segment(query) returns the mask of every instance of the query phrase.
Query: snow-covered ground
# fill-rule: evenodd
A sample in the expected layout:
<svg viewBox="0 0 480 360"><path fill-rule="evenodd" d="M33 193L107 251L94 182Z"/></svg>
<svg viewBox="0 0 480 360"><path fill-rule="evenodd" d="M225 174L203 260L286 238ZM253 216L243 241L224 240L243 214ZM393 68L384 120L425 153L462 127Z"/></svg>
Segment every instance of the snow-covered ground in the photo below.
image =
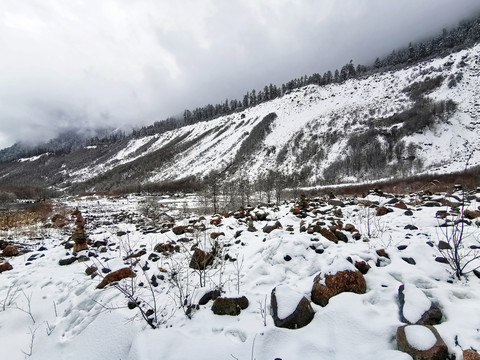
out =
<svg viewBox="0 0 480 360"><path fill-rule="evenodd" d="M58 202L58 212L63 206L67 214L77 206L87 221L85 230L91 242L88 250L76 255L87 255L88 259L60 267L59 260L71 257L73 252L62 245L74 231L72 221L63 229L38 227L37 237L23 238L20 232L1 232L4 239L23 244L30 251L20 256L5 258L14 268L0 274L0 359L122 359L126 360L219 359L410 359L410 355L397 351L395 337L397 329L401 325L398 291L400 285L405 284L404 317L415 319L432 303L438 305L443 314L442 322L435 326L451 353L462 360L462 350L472 348L480 350L480 311L480 280L472 272L457 280L448 266L435 260L441 254L436 244L445 238L442 231L453 227L438 227L446 221L436 217L437 210L450 210L449 206L430 207L422 203L420 194L397 199L406 203L412 215L388 203L392 197L371 194L365 199L344 199L345 206L336 208L325 200L313 201L303 217L289 211L296 206L290 203L275 207L256 208L257 220L222 216L219 226L210 222L219 216L201 216L188 210L198 206L199 199L146 198L138 196L115 198L96 197L65 199ZM307 326L295 330L276 327L270 314L270 294L275 287L280 317L288 316L303 296L310 300L314 278L354 267L346 258L354 262L364 260L371 268L365 276L367 291L363 294L347 292L334 296L325 307L310 303L316 315ZM153 329L142 319L138 308L129 309L124 295L116 287L96 288L105 274L100 269L116 270L132 265L137 277L120 280L119 285L126 291L134 290L144 310L154 307L156 313L150 316L157 329ZM237 316L216 315L211 311L212 303L195 306L207 291L220 288L224 297L247 296L250 305ZM348 241L335 243L316 233L300 232L301 226L322 223L327 227L338 220L355 225L362 237L356 241L350 232L343 230ZM203 272L189 268L194 245L207 251L217 248L214 263ZM479 221L473 220L465 226L464 241L466 246L479 245ZM430 341L431 335L422 328L409 327L407 336L420 348ZM152 222L142 214L153 199L157 203L161 216ZM176 235L166 224L171 222L164 214L176 217L175 226L189 226L192 232ZM170 243L179 247L179 252L163 254L153 250L157 244ZM392 211L382 216L376 216L376 210L364 204L383 204ZM85 274L85 268L95 264L100 274L93 279ZM459 199L441 194L432 196L429 200L454 202ZM472 210L478 209L480 194L472 194L468 207ZM278 220L283 226L266 234L262 229ZM220 233L217 246L210 236L212 232ZM480 264L478 260L468 265L467 270ZM376 253L384 248L389 258ZM186 314L189 305L193 305L189 318ZM267 220L260 221L263 212L267 214ZM206 286L200 287L200 274ZM259 231L248 232L249 225ZM125 260L131 253L139 256ZM414 265L404 260L414 258Z"/></svg>

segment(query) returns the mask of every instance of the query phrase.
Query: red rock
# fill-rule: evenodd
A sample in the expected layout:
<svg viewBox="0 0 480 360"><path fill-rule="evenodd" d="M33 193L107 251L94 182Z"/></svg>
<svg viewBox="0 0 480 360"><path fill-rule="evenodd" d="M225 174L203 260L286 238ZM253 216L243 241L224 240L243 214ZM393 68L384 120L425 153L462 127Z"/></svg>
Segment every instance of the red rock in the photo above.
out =
<svg viewBox="0 0 480 360"><path fill-rule="evenodd" d="M212 254L208 253L205 252L200 249L196 248L192 256L189 266L190 268L198 270L203 270L208 266L213 264L214 257Z"/></svg>
<svg viewBox="0 0 480 360"><path fill-rule="evenodd" d="M410 344L408 342L405 331L406 326L402 326L397 329L396 339L397 343L398 350L402 351L410 355L413 359L424 360L446 360L448 356L448 348L436 329L432 326L424 326L431 331L437 340L435 344L430 349L424 350L419 350L415 348ZM408 325L411 326L422 326L420 325Z"/></svg>
<svg viewBox="0 0 480 360"><path fill-rule="evenodd" d="M381 216L385 215L389 212L387 208L385 207L378 207L376 210L376 214L377 216Z"/></svg>
<svg viewBox="0 0 480 360"><path fill-rule="evenodd" d="M317 276L312 287L311 298L313 302L324 307L328 304L330 298L344 292L353 292L359 294L366 293L366 282L361 272L357 271L346 270L338 272L334 275L329 275L325 276L325 285L320 283L321 277Z"/></svg>
<svg viewBox="0 0 480 360"><path fill-rule="evenodd" d="M480 354L474 351L474 350L469 349L463 351L463 359L466 360L480 360Z"/></svg>
<svg viewBox="0 0 480 360"><path fill-rule="evenodd" d="M3 256L9 256L7 257L18 256L19 254L19 250L17 246L11 245L9 245L5 247L3 251Z"/></svg>
<svg viewBox="0 0 480 360"><path fill-rule="evenodd" d="M13 269L13 267L10 263L6 262L7 263L0 264L0 273L5 272L3 271L8 271Z"/></svg>
<svg viewBox="0 0 480 360"><path fill-rule="evenodd" d="M136 277L136 274L129 268L122 268L122 269L112 272L106 275L101 282L97 285L97 289L102 289L106 286L114 282L117 282L123 279Z"/></svg>
<svg viewBox="0 0 480 360"><path fill-rule="evenodd" d="M395 203L394 206L395 207L403 210L407 210L408 209L407 205L403 202L400 201L400 202Z"/></svg>

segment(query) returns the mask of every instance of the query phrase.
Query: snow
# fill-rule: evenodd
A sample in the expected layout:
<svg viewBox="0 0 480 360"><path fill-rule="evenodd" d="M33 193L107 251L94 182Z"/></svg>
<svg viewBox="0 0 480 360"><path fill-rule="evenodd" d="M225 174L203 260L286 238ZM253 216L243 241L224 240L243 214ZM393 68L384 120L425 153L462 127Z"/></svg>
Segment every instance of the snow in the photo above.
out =
<svg viewBox="0 0 480 360"><path fill-rule="evenodd" d="M419 321L423 314L431 308L431 302L424 293L424 292L413 285L407 284L404 287L405 304L403 310L403 315L410 323L414 324Z"/></svg>
<svg viewBox="0 0 480 360"><path fill-rule="evenodd" d="M280 285L276 287L275 293L277 301L278 312L278 316L280 319L284 319L293 314L303 297L303 295L295 291L288 286L284 285Z"/></svg>
<svg viewBox="0 0 480 360"><path fill-rule="evenodd" d="M435 336L431 330L424 326L418 325L410 325L405 327L405 331L407 342L414 348L418 350L423 351L431 349L435 344L437 340Z"/></svg>
<svg viewBox="0 0 480 360"><path fill-rule="evenodd" d="M62 244L72 233L71 224L64 229L45 228L41 223L24 233L22 229L0 230L1 239L26 243L31 252L8 260L13 266L13 270L0 273L0 359L24 359L34 333L31 359L44 360L55 358L74 360L87 358L144 360L149 359L250 359L253 351L255 359L370 359L385 358L403 360L411 357L396 350L394 338L398 327L403 325L399 317L398 288L404 283L406 300L405 316L412 320L426 310L426 300L436 302L444 315L443 322L436 327L451 353L461 358L461 348L475 347L479 344L478 326L479 322L480 281L473 273L457 280L447 265L436 262L439 251L426 242L438 243L440 234L435 214L438 209L417 205L418 195L398 196L413 210L413 216L404 216L404 211L393 207L393 213L371 219L372 237L356 241L347 232L348 242L333 243L320 235L300 232L300 221L330 223L332 206L322 203L316 216L310 211L304 220L289 212L294 203L283 204L277 209L266 207L254 209L268 214L271 221L253 221L257 230L278 219L284 227L268 233L247 231L247 224L243 219L223 218L219 227L210 225L210 215L200 221L208 230L177 236L170 231L161 233L162 222L153 222L141 215L140 209L148 201L156 200L165 205L164 211L176 216L176 224L186 224L198 218L199 196L192 195L185 198L144 196L108 197L97 196L60 199L54 204L65 214L77 206L87 220L86 231L92 241L108 241L106 253L89 247L99 257L59 267L58 261L72 255ZM311 303L316 316L306 327L296 330L276 328L270 313L270 294L276 287L280 318L289 316L304 295L309 301L314 278L354 268L347 257L354 261L364 261L372 267L365 276L368 291L364 294L343 293L333 297L325 308ZM92 279L84 273L86 266L108 267L112 271L123 267L129 251L145 249L146 254L138 258L137 277L119 282L127 287L131 285L145 304L153 303L150 287L138 285L155 275L159 285L152 289L157 301L158 329L151 329L139 316L138 309L129 310L124 296L112 286L101 290L95 289L102 276ZM250 305L236 317L214 315L211 309L212 301L193 311L190 319L185 316L179 296L180 288L195 305L205 292L219 287L223 289L222 296L247 296ZM188 269L192 245L198 242L200 248L210 251L210 232L225 232L219 239L221 255L207 272L205 287L198 287L199 272ZM342 210L344 224L351 223L365 235L365 207L352 199ZM159 260L148 260L155 244L175 241L181 248L180 253L158 254ZM466 225L465 231L472 235L465 239L465 248L478 243L480 229L474 225ZM413 328L412 342L419 338L424 348L428 337ZM384 248L391 259L380 258L375 252ZM415 224L420 229L413 231L403 229L408 224ZM414 257L416 265L407 264L402 257ZM26 265L27 259L36 253L38 258ZM18 290L12 302L7 301L13 290ZM221 261L228 254L237 261ZM473 209L478 203L473 199L467 206ZM178 240L184 237L191 238L191 242L183 243ZM385 199L377 195L378 203L385 203ZM244 230L238 238L233 237L238 230ZM434 198L450 195L435 193ZM28 314L28 303L35 323ZM285 231L289 224L295 231ZM186 213L180 211L186 202ZM148 263L145 275L141 270ZM477 259L471 266L480 265ZM123 230L127 235L116 235ZM40 246L48 249L40 252Z"/></svg>

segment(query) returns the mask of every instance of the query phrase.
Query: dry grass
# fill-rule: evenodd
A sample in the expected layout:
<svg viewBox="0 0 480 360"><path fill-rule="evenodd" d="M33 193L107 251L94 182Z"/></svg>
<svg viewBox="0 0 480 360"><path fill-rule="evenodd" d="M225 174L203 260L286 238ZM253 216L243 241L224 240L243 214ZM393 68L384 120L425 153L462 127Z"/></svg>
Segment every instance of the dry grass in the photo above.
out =
<svg viewBox="0 0 480 360"><path fill-rule="evenodd" d="M54 208L51 202L43 202L41 203L35 204L30 207L26 209L15 210L11 210L0 212L0 230L8 230L30 226L45 222L53 215Z"/></svg>
<svg viewBox="0 0 480 360"><path fill-rule="evenodd" d="M413 193L421 191L427 191L432 193L441 192L451 193L457 184L462 185L465 190L474 190L480 186L480 168L476 167L462 172L447 174L437 174L416 176L400 179L376 182L358 185L348 185L341 187L322 188L321 190L316 190L311 192L310 196L326 195L332 193L345 196L361 196L366 194L373 189L377 189L385 192L399 195Z"/></svg>

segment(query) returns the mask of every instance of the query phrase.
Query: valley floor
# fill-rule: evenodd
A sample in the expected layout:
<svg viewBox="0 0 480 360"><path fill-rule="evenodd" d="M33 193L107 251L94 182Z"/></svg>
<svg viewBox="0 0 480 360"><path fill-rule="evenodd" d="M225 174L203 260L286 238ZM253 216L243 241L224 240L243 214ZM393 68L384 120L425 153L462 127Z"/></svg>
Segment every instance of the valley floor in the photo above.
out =
<svg viewBox="0 0 480 360"><path fill-rule="evenodd" d="M452 230L461 229L458 212L462 193L451 194L418 194L402 197L373 193L364 198L314 199L300 203L285 203L277 207L258 207L235 213L201 217L191 209L198 208L199 199L193 196L181 199L132 196L118 198L90 197L60 200L55 205L66 226L37 225L35 234L26 234L18 229L2 230L2 239L19 247L19 256L2 256L14 268L0 273L0 359L123 359L127 360L172 359L411 359L410 355L397 350L396 330L405 324L400 313L399 286L405 285L413 295L406 302L410 308L403 308L403 316L424 311L425 300L437 305L443 316L435 327L451 353L461 360L463 350L472 348L480 352L480 280L472 271L457 279L449 265L438 261L444 256L438 246L440 241L448 242ZM304 296L310 302L314 279L320 274L320 284L330 274L346 270L356 271L354 264L364 261L366 266L366 291L362 293L344 292L330 298L326 306L310 303L315 314L312 321L300 329L277 328L271 315L271 292L277 287L279 314L289 315ZM202 296L215 289L222 289L222 297L247 297L249 305L236 316L216 315L212 312L212 301L199 305ZM479 253L480 220L464 218L462 262ZM77 207L85 220L84 230L90 241L87 249L75 253L67 241L79 224L70 214ZM137 275L101 289L96 287L107 274L126 267L133 268ZM199 270L189 267L195 247L213 255L213 264ZM468 195L467 207L475 215L480 203L480 192ZM333 226L341 233L336 241L329 240L318 231ZM132 295L149 320L145 321L139 308L127 300L120 290ZM96 266L98 275L89 277L84 271L91 266ZM478 259L465 266L467 271L480 265ZM72 259L72 264L60 266L58 261ZM347 224L354 225L352 231L347 231Z"/></svg>

